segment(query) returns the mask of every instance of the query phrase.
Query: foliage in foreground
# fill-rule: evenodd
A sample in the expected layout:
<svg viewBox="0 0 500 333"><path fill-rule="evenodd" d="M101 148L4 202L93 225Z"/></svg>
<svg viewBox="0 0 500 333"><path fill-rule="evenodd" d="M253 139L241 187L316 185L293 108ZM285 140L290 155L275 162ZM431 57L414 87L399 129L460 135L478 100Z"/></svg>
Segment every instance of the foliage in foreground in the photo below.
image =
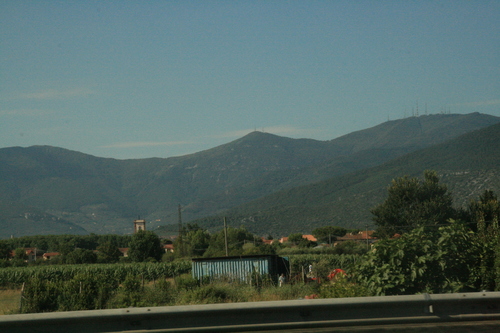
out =
<svg viewBox="0 0 500 333"><path fill-rule="evenodd" d="M25 280L21 312L26 313L37 312L66 311L147 306L162 306L282 300L288 300L313 297L341 297L364 296L371 294L360 285L355 284L349 279L340 279L332 282L322 278L323 284L291 280L279 287L263 276L258 283L249 284L242 282L216 280L209 282L205 280L197 281L188 272L186 262L179 262L177 266L157 263L147 263L128 265L119 264L109 265L73 265L24 268L16 270L33 273L38 269L38 273ZM314 263L314 271L319 273L322 269L328 271L336 267L345 267L353 265L354 256L341 255L319 256L303 255L294 257L291 261L298 265L302 263ZM46 275L56 271L47 271L47 268L56 268L63 269L55 275ZM111 267L116 269L112 275Z"/></svg>
<svg viewBox="0 0 500 333"><path fill-rule="evenodd" d="M491 285L495 282L485 280L480 272L491 263L485 262L485 258L492 258L491 246L485 246L475 234L462 223L452 221L449 225L435 229L427 230L423 227L418 228L397 239L380 241L376 243L373 250L361 261L356 273L357 280L378 295L414 294L419 293L443 293L465 291L476 291L487 285Z"/></svg>
<svg viewBox="0 0 500 333"><path fill-rule="evenodd" d="M354 297L358 297L373 296L373 292L365 286L353 282L351 278L343 275L338 275L333 281L326 283L321 284L319 289L319 293L320 297L325 298L335 298Z"/></svg>
<svg viewBox="0 0 500 333"><path fill-rule="evenodd" d="M189 287L161 279L152 284L143 285L139 277L130 275L119 285L116 281L109 281L101 278L93 279L81 274L68 281L57 283L36 278L30 280L24 292L21 312L25 313L59 311L86 310L95 309L137 307L162 306L225 303L288 300L304 298L368 296L369 294L366 289L354 284L347 279L343 279L321 285L316 283L309 283L285 284L281 288L271 283L258 286L242 283L231 283L220 281L200 285L197 281ZM190 276L184 276L183 280L188 280Z"/></svg>

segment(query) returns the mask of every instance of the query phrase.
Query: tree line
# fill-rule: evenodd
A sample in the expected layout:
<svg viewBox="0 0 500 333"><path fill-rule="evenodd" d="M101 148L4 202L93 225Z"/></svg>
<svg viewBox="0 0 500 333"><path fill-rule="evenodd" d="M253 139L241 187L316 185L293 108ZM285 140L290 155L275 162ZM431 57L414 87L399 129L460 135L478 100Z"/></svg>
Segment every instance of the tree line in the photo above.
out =
<svg viewBox="0 0 500 333"><path fill-rule="evenodd" d="M175 252L165 252L163 245L173 243L169 240L161 239L152 231L140 231L133 235L97 235L93 234L85 236L75 235L52 235L30 236L0 240L0 267L48 264L77 264L100 263L133 262L149 262L170 261L180 258L252 255L304 253L309 253L312 248L320 243L331 243L351 230L333 226L327 226L314 229L312 234L319 240L315 242L303 238L301 233L294 233L290 234L286 243L272 242L265 242L262 238L251 233L242 227L238 228L231 227L212 233L196 224L187 224L182 229L180 235L173 241ZM353 242L346 242L327 253L334 254L358 254L366 252L366 247ZM27 263L26 248L37 248L38 254L45 252L56 252L60 254L48 260L39 260ZM128 248L127 257L124 257L120 248ZM267 239L272 240L272 236L268 235Z"/></svg>
<svg viewBox="0 0 500 333"><path fill-rule="evenodd" d="M354 275L358 283L366 287L377 295L456 292L461 291L500 290L500 232L498 223L500 218L500 203L496 194L490 190L486 190L476 199L471 200L467 207L454 207L452 195L444 184L440 183L436 171L425 171L423 179L404 177L394 179L388 188L388 195L385 201L372 209L374 221L378 228L376 234L383 239L374 244L374 249L366 254L356 268Z"/></svg>
<svg viewBox="0 0 500 333"><path fill-rule="evenodd" d="M500 205L497 195L492 191L487 189L475 200L471 200L467 207L453 207L453 197L446 185L441 183L436 171L426 170L423 179L413 178L406 176L394 179L388 188L388 195L384 202L372 209L373 220L377 228L377 236L384 238L409 232L419 227L423 227L428 230L434 230L438 227L447 225L453 220L467 225L474 232L486 232L498 229L498 223L500 215Z"/></svg>

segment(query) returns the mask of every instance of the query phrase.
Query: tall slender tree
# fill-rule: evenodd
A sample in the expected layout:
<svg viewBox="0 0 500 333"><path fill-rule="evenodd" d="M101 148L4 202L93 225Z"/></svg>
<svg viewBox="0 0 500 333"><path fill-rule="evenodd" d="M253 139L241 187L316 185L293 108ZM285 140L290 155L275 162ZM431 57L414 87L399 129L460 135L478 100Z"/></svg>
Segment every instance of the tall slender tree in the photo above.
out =
<svg viewBox="0 0 500 333"><path fill-rule="evenodd" d="M480 195L478 200L472 200L469 205L468 212L468 217L470 221L474 223L473 228L480 232L485 232L489 229L498 229L499 225L500 215L500 203L497 196L492 190L486 190Z"/></svg>

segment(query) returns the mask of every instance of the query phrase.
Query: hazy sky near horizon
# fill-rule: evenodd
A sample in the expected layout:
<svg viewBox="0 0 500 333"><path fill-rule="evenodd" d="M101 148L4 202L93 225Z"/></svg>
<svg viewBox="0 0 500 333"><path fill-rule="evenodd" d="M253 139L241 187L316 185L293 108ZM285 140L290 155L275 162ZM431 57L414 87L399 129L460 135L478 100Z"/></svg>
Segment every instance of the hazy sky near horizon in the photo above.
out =
<svg viewBox="0 0 500 333"><path fill-rule="evenodd" d="M52 145L102 157L124 158L170 157L201 151L232 141L256 129L286 137L328 140L390 120L404 118L416 113L423 114L477 112L500 116L500 1L409 1L209 1L48 1L0 0L0 148L14 146Z"/></svg>

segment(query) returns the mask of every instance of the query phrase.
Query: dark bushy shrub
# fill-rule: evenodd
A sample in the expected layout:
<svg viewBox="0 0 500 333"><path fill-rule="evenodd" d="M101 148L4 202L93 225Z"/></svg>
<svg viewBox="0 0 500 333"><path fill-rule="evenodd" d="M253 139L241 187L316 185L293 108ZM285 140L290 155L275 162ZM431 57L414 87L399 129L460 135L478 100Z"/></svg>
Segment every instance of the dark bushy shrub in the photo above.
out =
<svg viewBox="0 0 500 333"><path fill-rule="evenodd" d="M175 284L178 290L191 290L196 288L200 285L199 284L198 280L194 279L190 274L183 274L175 278Z"/></svg>

